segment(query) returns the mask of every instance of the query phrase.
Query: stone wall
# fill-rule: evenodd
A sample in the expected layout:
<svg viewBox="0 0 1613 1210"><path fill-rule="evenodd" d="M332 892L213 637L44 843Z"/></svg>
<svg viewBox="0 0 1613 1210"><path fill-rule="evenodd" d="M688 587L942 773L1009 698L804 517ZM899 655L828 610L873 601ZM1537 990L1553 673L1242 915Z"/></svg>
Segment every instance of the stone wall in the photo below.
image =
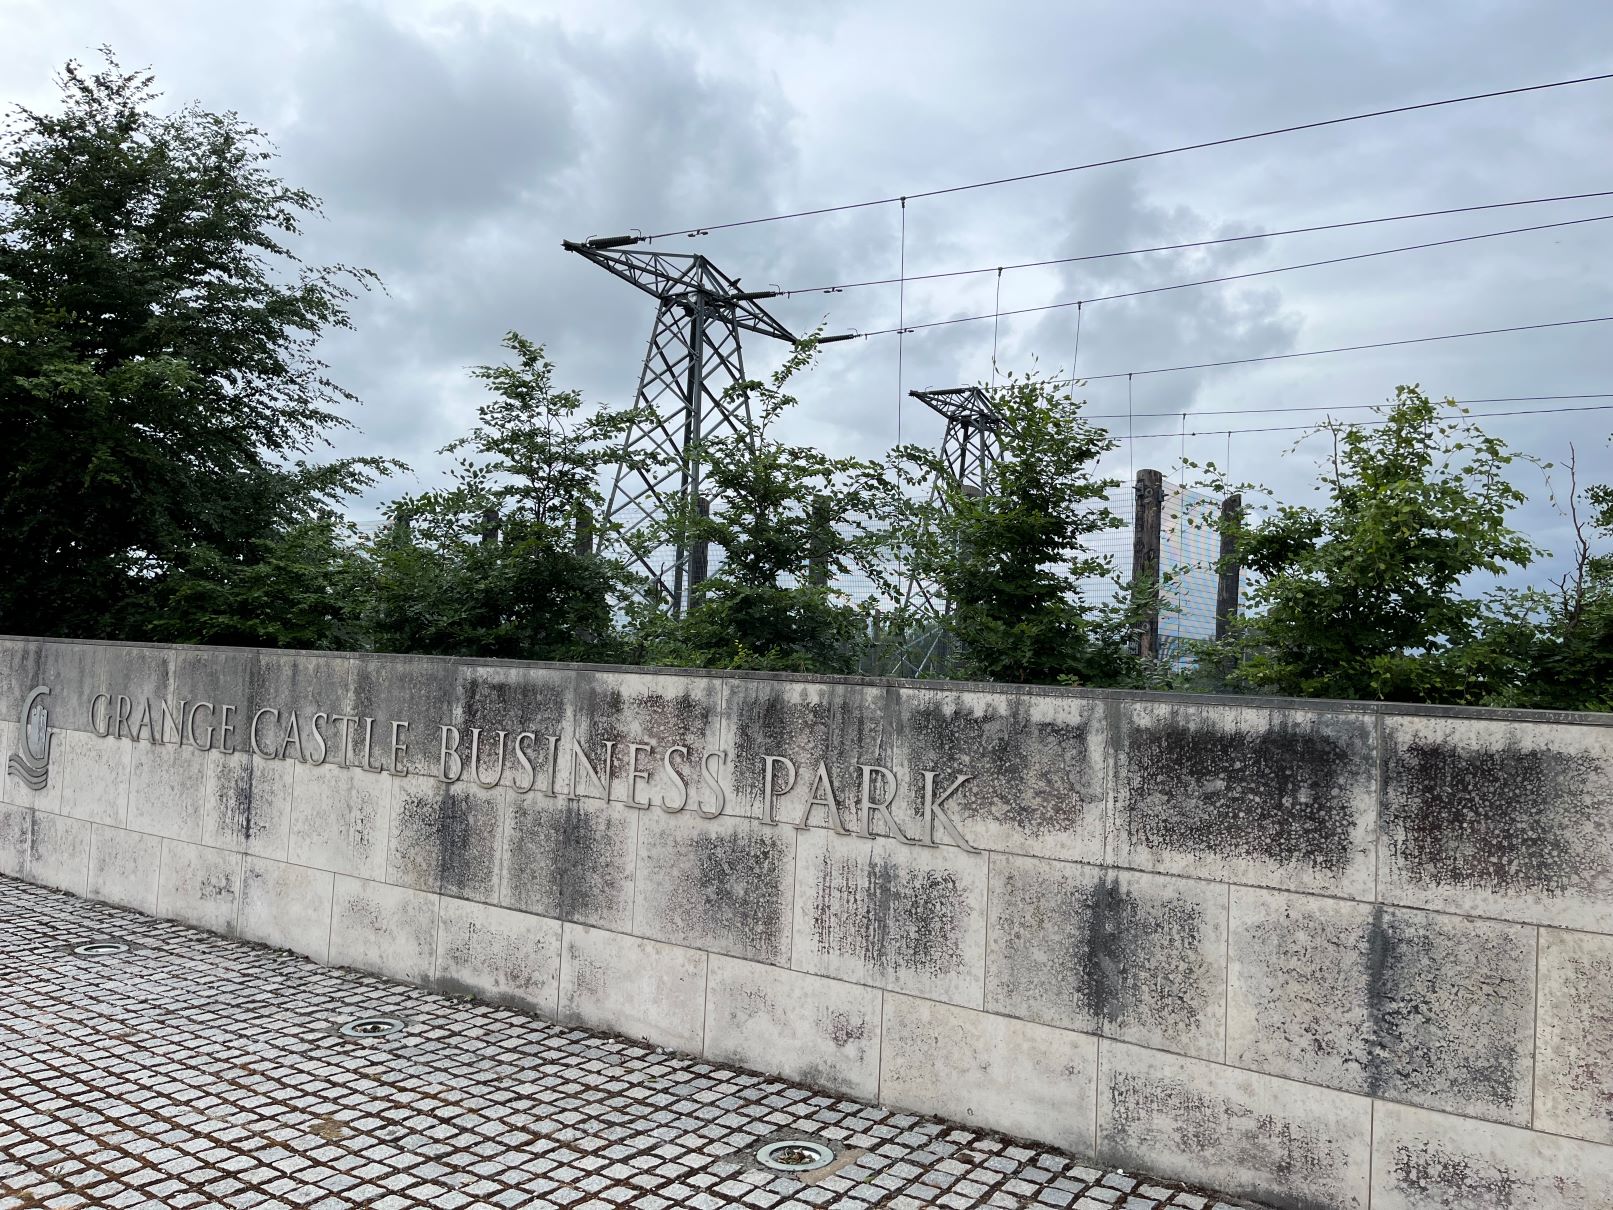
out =
<svg viewBox="0 0 1613 1210"><path fill-rule="evenodd" d="M1103 1162L1204 1183L1278 1207L1590 1210L1613 1202L1613 719L1576 716L785 677L0 639L0 872L426 986L483 997L729 1063L1065 1147ZM20 711L37 686L33 733Z"/></svg>

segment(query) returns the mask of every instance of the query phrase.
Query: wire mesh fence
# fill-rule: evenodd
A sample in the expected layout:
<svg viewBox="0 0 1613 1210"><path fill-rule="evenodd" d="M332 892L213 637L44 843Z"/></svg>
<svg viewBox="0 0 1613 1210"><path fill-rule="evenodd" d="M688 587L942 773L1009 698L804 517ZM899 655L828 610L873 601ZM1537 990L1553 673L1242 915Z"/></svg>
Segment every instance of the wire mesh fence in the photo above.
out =
<svg viewBox="0 0 1613 1210"><path fill-rule="evenodd" d="M1181 484L1165 481L1160 512L1160 565L1159 656L1179 668L1192 664L1191 642L1215 637L1218 581L1220 498ZM1110 562L1106 575L1082 578L1077 585L1083 600L1093 608L1122 601L1133 578L1137 494L1130 483L1112 488L1093 508L1106 508L1115 523L1085 537L1085 550ZM851 605L871 604L887 615L897 608L907 572L893 559L884 571L889 585L895 585L897 596L866 573L852 572L836 575L829 586ZM708 557L711 574L716 574L723 564L721 549L713 545Z"/></svg>

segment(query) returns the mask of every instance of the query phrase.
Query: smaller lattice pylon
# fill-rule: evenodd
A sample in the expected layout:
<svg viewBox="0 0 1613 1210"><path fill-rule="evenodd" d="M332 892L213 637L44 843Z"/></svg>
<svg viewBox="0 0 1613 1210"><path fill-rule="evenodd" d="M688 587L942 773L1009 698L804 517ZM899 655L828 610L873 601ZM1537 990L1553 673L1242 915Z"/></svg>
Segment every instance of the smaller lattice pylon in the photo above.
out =
<svg viewBox="0 0 1613 1210"><path fill-rule="evenodd" d="M999 455L998 434L1002 426L1002 419L987 390L979 386L910 391L910 396L922 402L947 420L947 426L942 443L942 455L953 479L965 490L984 491L986 471Z"/></svg>
<svg viewBox="0 0 1613 1210"><path fill-rule="evenodd" d="M948 422L941 444L942 458L951 482L966 495L981 495L986 489L989 469L1000 456L999 434L1004 422L987 389L979 386L909 391L910 396L925 404ZM891 671L896 675L921 677L938 670L945 657L945 620L950 608L936 585L915 574L907 578L901 602L901 613L907 627L894 648ZM932 486L931 504L941 499L941 483Z"/></svg>

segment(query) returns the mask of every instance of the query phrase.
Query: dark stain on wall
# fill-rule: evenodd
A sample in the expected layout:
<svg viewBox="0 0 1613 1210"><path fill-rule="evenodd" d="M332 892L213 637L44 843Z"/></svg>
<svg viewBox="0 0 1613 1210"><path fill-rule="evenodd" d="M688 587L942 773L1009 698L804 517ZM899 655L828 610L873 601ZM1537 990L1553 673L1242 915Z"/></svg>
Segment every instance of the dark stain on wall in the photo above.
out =
<svg viewBox="0 0 1613 1210"><path fill-rule="evenodd" d="M437 831L441 808L441 787L428 784L399 786L395 799L392 818L388 878L414 889L436 891L438 882L439 857L437 849Z"/></svg>
<svg viewBox="0 0 1613 1210"><path fill-rule="evenodd" d="M575 704L574 718L578 737L587 743L596 745L608 740L624 740L622 716L626 700L616 679L589 673L577 673L572 692Z"/></svg>
<svg viewBox="0 0 1613 1210"><path fill-rule="evenodd" d="M0 854L11 854L21 864L21 868L12 871L21 877L33 849L33 823L35 816L33 810L14 808L10 810L0 810Z"/></svg>
<svg viewBox="0 0 1613 1210"><path fill-rule="evenodd" d="M573 766L572 742L580 745L613 794L624 769L627 753L619 746L612 749L608 765L605 759L605 742L626 740L622 718L625 702L624 694L610 679L587 673L578 673L573 686L572 735L560 733L559 766L557 785L562 792L581 797L605 795L580 764ZM574 767L576 772L576 785L571 781Z"/></svg>
<svg viewBox="0 0 1613 1210"><path fill-rule="evenodd" d="M220 777L215 801L212 805L224 836L242 846L248 846L261 829L256 827L254 797L256 764L252 756L238 756L214 761Z"/></svg>
<svg viewBox="0 0 1613 1210"><path fill-rule="evenodd" d="M744 826L735 830L669 830L657 850L658 876L644 884L640 913L653 919L657 936L683 944L771 963L787 963L790 949L789 880L793 871L793 845L787 833Z"/></svg>
<svg viewBox="0 0 1613 1210"><path fill-rule="evenodd" d="M1211 1158L1226 1192L1255 1198L1277 1210L1334 1210L1346 1203L1342 1179L1343 1162L1332 1140L1302 1123L1218 1096L1182 1079L1152 1077L1121 1072L1111 1077L1107 1096L1109 1105L1098 1159L1105 1163L1145 1169L1159 1164L1161 1152ZM1237 1171L1244 1179L1234 1183L1225 1175Z"/></svg>
<svg viewBox="0 0 1613 1210"><path fill-rule="evenodd" d="M238 894L233 870L207 872L198 879L197 888L198 898L205 901L229 900L233 902ZM237 923L232 919L224 926L227 932L234 933Z"/></svg>
<svg viewBox="0 0 1613 1210"><path fill-rule="evenodd" d="M9 719L17 721L22 696L37 685L47 685L52 691L48 704L51 727L91 732L90 703L96 693L126 694L138 701L141 696L153 696L153 703L167 691L166 680L148 676L137 679L124 673L138 671L149 673L149 668L135 669L126 658L126 649L93 647L61 642L46 642L33 645L29 658L19 662L18 672L22 677L11 700L1 707Z"/></svg>
<svg viewBox="0 0 1613 1210"><path fill-rule="evenodd" d="M1086 925L1080 938L1082 944L1076 958L1082 976L1076 983L1078 1002L1090 1020L1111 1026L1119 1022L1119 969L1125 955L1120 943L1118 913L1111 909L1121 898L1118 882L1112 875L1100 874L1088 889L1081 916Z"/></svg>
<svg viewBox="0 0 1613 1210"><path fill-rule="evenodd" d="M1077 960L1082 974L1077 984L1078 1004L1105 1034L1125 1033L1129 1029L1143 1029L1172 1038L1190 1038L1202 1032L1204 975L1201 951L1206 923L1199 905L1184 896L1139 894L1113 872L1098 877L1088 890L1082 917L1086 923Z"/></svg>
<svg viewBox="0 0 1613 1210"><path fill-rule="evenodd" d="M945 699L926 694L917 704L907 704L902 717L905 748L904 781L913 790L922 785L921 769L941 772L943 788L958 773L972 776L947 806L960 822L986 816L1021 829L1032 838L1071 828L1102 791L1089 761L1089 728L1102 725L1101 715L1095 712L1076 722L1074 703L1014 696L991 701L964 697ZM1046 717L1056 709L1064 717Z"/></svg>
<svg viewBox="0 0 1613 1210"><path fill-rule="evenodd" d="M1528 746L1517 738L1489 747L1415 739L1390 749L1385 772L1384 825L1393 857L1412 881L1498 893L1521 893L1557 897L1588 886L1606 857L1607 843L1586 844L1604 828L1612 804L1603 763L1589 755Z"/></svg>
<svg viewBox="0 0 1613 1210"><path fill-rule="evenodd" d="M992 858L986 1009L994 1012L1195 1055L1221 1057L1221 1021L1225 1002L1224 891L1184 880L1112 871L1027 857Z"/></svg>
<svg viewBox="0 0 1613 1210"><path fill-rule="evenodd" d="M1085 987L1089 975L1085 962L1090 951L1092 879L1103 874L1083 866L1024 857L992 857L986 1010L1097 1034L1098 1022Z"/></svg>
<svg viewBox="0 0 1613 1210"><path fill-rule="evenodd" d="M883 980L907 971L936 978L954 975L965 969L961 945L967 913L966 893L952 870L901 863L875 855L842 857L826 852L818 858L810 935L812 944L820 954L852 959Z"/></svg>
<svg viewBox="0 0 1613 1210"><path fill-rule="evenodd" d="M510 907L568 921L622 928L629 922L622 910L623 895L631 896L630 880L624 887L623 872L633 868L625 836L610 823L620 821L621 808L587 808L573 798L554 803L514 798L509 811L505 900Z"/></svg>
<svg viewBox="0 0 1613 1210"><path fill-rule="evenodd" d="M715 713L713 700L690 692L668 695L655 690L632 696L627 709L634 721L634 735L621 737L625 741L648 743L655 749L656 759L670 747L686 746L690 752L686 764L691 770L700 768L707 746L708 733Z"/></svg>
<svg viewBox="0 0 1613 1210"><path fill-rule="evenodd" d="M1355 857L1358 787L1371 784L1375 774L1371 719L1348 716L1290 717L1275 711L1261 717L1259 726L1234 730L1210 725L1207 713L1183 710L1156 719L1134 718L1122 733L1124 778L1120 788L1119 820L1130 847L1163 850L1194 857L1254 860L1336 873L1344 870Z"/></svg>
<svg viewBox="0 0 1613 1210"><path fill-rule="evenodd" d="M521 731L530 731L538 735L559 734L564 722L569 677L563 674L513 676L486 668L467 668L462 671L460 690L462 701L460 726L462 733L479 726L490 739L492 731L503 730L508 733L506 767L513 768L515 764L513 753L515 738ZM461 735L461 752L468 755L468 736Z"/></svg>
<svg viewBox="0 0 1613 1210"><path fill-rule="evenodd" d="M1508 1170L1463 1153L1450 1151L1436 1143L1425 1142L1418 1144L1398 1143L1392 1148L1389 1165L1399 1191L1415 1195L1414 1204L1465 1210L1482 1207L1486 1210L1534 1210L1540 1204L1531 1183L1522 1183ZM1560 1179L1569 1190L1579 1187L1579 1181L1564 1173Z"/></svg>
<svg viewBox="0 0 1613 1210"><path fill-rule="evenodd" d="M1532 1056L1535 951L1534 930L1393 907L1285 896L1273 909L1243 916L1231 948L1242 978L1236 993L1248 1026L1230 1058L1234 1064L1348 1091L1516 1125L1528 1121Z"/></svg>
<svg viewBox="0 0 1613 1210"><path fill-rule="evenodd" d="M175 654L171 704L177 708L179 700L195 703L205 701L217 708L227 703L247 710L246 721L251 722L249 704L255 700L260 653L252 650L224 651L214 649L205 651L180 651ZM345 691L343 697L335 702L320 702L313 708L341 712L346 704ZM337 656L304 658L323 658L339 661L345 672L349 665L347 657ZM114 693L125 692L122 688L109 690Z"/></svg>
<svg viewBox="0 0 1613 1210"><path fill-rule="evenodd" d="M374 728L372 757L376 761L389 760L390 722L395 720L407 722L407 769L414 774L434 774L440 771L440 725L454 723L453 703L457 670L453 664L438 660L389 657L385 659L354 659L353 664L353 697L363 715L377 720ZM355 748L362 747L362 734L355 736ZM283 705L279 701L264 704Z"/></svg>
<svg viewBox="0 0 1613 1210"><path fill-rule="evenodd" d="M438 815L437 842L439 884L441 893L488 902L496 900L499 813L496 800L456 786L444 786Z"/></svg>
<svg viewBox="0 0 1613 1210"><path fill-rule="evenodd" d="M828 1036L836 1047L843 1048L854 1042L866 1042L868 1035L868 1021L859 1015L855 1017L843 1010L835 1009L830 1011L828 1019Z"/></svg>
<svg viewBox="0 0 1613 1210"><path fill-rule="evenodd" d="M1521 1012L1533 1001L1534 945L1522 933L1452 927L1442 918L1375 905L1365 945L1367 1016L1365 1094L1468 1110L1465 1103L1475 1101L1506 1116L1528 1103L1527 1070L1533 1031L1519 1029Z"/></svg>
<svg viewBox="0 0 1613 1210"><path fill-rule="evenodd" d="M668 748L686 747L689 755L678 758L688 780L698 787L720 693L714 681L690 681L682 691L669 694L658 688L626 693L621 686L635 679L579 672L575 685L574 736L604 777L604 744L613 742L610 776L613 797L624 800L630 791L631 744L648 744L652 752L640 756L640 769L650 774L649 780L639 786L640 803L651 803L674 791L661 764ZM569 785L571 736L562 734L559 786ZM583 793L597 793L598 788L580 771Z"/></svg>
<svg viewBox="0 0 1613 1210"><path fill-rule="evenodd" d="M294 709L302 716L306 736L307 720L313 712L322 710L334 714L354 713L351 675L353 660L343 655L307 655L261 650L255 653L250 676L250 700L255 704L242 712L243 736L256 707L274 707L288 713ZM362 713L371 713L366 706Z"/></svg>
<svg viewBox="0 0 1613 1210"><path fill-rule="evenodd" d="M37 641L22 642L6 640L0 642L0 684L9 699L19 700L34 687L43 683L50 684L56 693L71 688L76 695L91 696L104 687L98 683L93 686L67 685L48 681L41 676L44 644ZM52 727L65 727L66 723L58 722L53 716ZM8 705L6 709L8 714L16 708Z"/></svg>
<svg viewBox="0 0 1613 1210"><path fill-rule="evenodd" d="M801 697L784 687L758 681L739 688L732 728L732 784L740 804L747 806L761 799L765 755L787 755L798 764L797 791L803 779L809 781L815 771L815 760L830 760L835 696L828 686Z"/></svg>
<svg viewBox="0 0 1613 1210"><path fill-rule="evenodd" d="M457 786L438 784L405 785L400 787L393 824L392 875L410 887L490 902L496 897L498 822L498 809L495 800Z"/></svg>

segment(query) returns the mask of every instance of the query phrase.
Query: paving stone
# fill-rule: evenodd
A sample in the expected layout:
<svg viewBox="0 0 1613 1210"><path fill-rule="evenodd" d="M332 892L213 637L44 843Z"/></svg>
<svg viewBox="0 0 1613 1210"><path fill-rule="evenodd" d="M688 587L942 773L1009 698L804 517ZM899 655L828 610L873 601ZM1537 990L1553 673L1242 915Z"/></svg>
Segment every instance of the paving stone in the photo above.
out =
<svg viewBox="0 0 1613 1210"><path fill-rule="evenodd" d="M326 969L290 951L261 948L0 876L0 948L14 977L0 984L0 1207L226 1207L230 1210L424 1210L623 1210L795 1210L838 1207L1123 1210L1222 1210L1213 1197L1085 1167L1071 1157L656 1050L641 1043L546 1022L511 1007L452 999L359 971ZM752 1167L745 1152L782 1131L810 1134L864 1154L832 1175L802 1179ZM114 964L60 962L62 935L117 934L138 946ZM369 1015L397 1016L408 1024L400 1034L352 1041L336 1034L341 1023Z"/></svg>

